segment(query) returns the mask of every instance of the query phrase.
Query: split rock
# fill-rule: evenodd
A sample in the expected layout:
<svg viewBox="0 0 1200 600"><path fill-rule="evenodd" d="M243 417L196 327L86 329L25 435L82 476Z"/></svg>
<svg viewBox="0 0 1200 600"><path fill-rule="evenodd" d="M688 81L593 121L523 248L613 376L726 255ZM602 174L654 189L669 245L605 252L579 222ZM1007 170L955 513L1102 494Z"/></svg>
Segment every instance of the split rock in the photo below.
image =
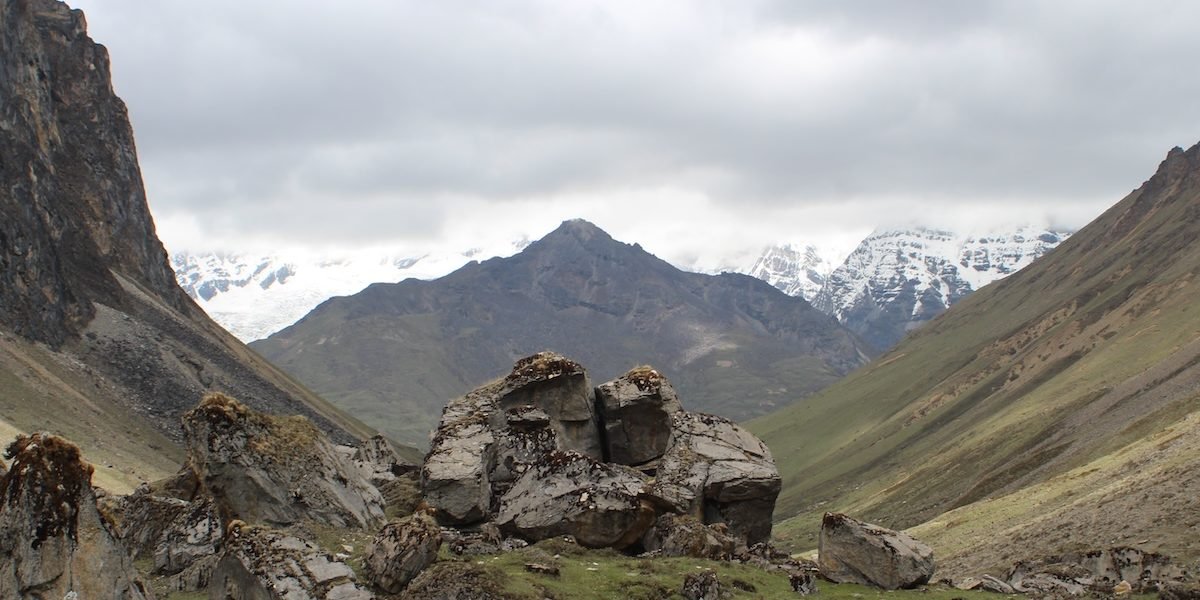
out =
<svg viewBox="0 0 1200 600"><path fill-rule="evenodd" d="M672 430L672 415L682 411L682 405L669 381L655 370L649 367L638 367L615 380L596 387L596 399L605 433L605 442L608 460L619 464L638 465L660 458L667 448Z"/></svg>

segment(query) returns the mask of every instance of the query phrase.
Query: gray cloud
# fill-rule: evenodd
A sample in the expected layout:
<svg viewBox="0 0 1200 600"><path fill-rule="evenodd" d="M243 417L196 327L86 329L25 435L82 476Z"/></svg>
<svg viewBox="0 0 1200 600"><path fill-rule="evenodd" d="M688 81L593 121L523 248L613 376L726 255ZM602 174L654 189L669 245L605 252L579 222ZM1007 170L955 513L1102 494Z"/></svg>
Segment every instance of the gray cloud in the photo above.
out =
<svg viewBox="0 0 1200 600"><path fill-rule="evenodd" d="M491 217L486 207L523 202L569 215L581 197L654 203L660 189L663 215L729 215L748 239L833 228L857 229L922 212L1032 212L1078 226L1145 179L1170 147L1200 140L1200 82L1190 62L1200 51L1200 4L1185 2L848 2L788 1L732 3L390 2L298 3L213 0L202 5L128 0L77 1L88 14L92 36L111 48L118 91L129 103L153 208L171 245L196 245L195 239L171 238L172 224L187 221L202 237L223 242L260 237L346 243L437 236L462 219ZM712 210L687 210L686 203L704 200Z"/></svg>

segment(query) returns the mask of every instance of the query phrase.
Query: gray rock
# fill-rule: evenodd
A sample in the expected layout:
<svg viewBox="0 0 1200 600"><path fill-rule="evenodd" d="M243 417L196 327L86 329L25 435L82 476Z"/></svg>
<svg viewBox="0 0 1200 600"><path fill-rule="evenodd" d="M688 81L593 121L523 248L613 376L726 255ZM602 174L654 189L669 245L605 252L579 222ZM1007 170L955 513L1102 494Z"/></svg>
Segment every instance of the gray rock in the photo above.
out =
<svg viewBox="0 0 1200 600"><path fill-rule="evenodd" d="M680 412L672 415L672 435L670 444L659 465L655 482L647 491L656 501L671 511L695 515L707 523L725 523L734 534L742 538L749 545L769 539L774 505L781 488L781 480L769 450L760 440L739 426L721 417Z"/></svg>
<svg viewBox="0 0 1200 600"><path fill-rule="evenodd" d="M478 565L473 562L443 561L437 563L424 571L406 588L400 597L404 600L505 600L518 598L503 591L506 578L504 572L486 565Z"/></svg>
<svg viewBox="0 0 1200 600"><path fill-rule="evenodd" d="M655 370L648 367L637 367L617 379L596 387L596 402L604 428L607 460L623 465L639 465L660 458L668 446L672 430L672 415L684 410L671 384Z"/></svg>
<svg viewBox="0 0 1200 600"><path fill-rule="evenodd" d="M156 545L153 556L155 574L175 574L183 571L204 558L216 555L220 550L224 529L210 499L200 499L188 504L187 510L177 515L165 530Z"/></svg>
<svg viewBox="0 0 1200 600"><path fill-rule="evenodd" d="M91 485L92 466L82 461L79 448L62 438L44 432L21 437L8 447L6 457L12 460L10 470L0 478L0 598L67 598L71 592L80 598L143 600L154 597L137 577L128 553L112 526L99 512L94 491Z"/></svg>
<svg viewBox="0 0 1200 600"><path fill-rule="evenodd" d="M665 514L658 517L654 524L643 537L642 544L645 551L656 552L662 556L683 556L713 560L730 560L734 554L739 540L729 535L726 527L722 524L706 525L691 515Z"/></svg>
<svg viewBox="0 0 1200 600"><path fill-rule="evenodd" d="M345 564L334 560L327 554L306 541L270 529L233 523L222 554L216 564L209 583L209 597L225 600L373 600L374 595L358 586L352 570Z"/></svg>
<svg viewBox="0 0 1200 600"><path fill-rule="evenodd" d="M496 522L503 532L534 540L567 535L573 536L579 544L593 548L605 547L624 548L639 540L655 519L655 508L641 496L645 482L643 474L629 468L597 461L587 456L569 450L553 452L543 463L535 465L523 474L501 500Z"/></svg>
<svg viewBox="0 0 1200 600"><path fill-rule="evenodd" d="M599 460L603 460L603 452L596 420L594 396L585 371L578 363L553 352L541 352L518 361L509 375L505 377L496 393L498 406L501 410L521 406L535 406L545 412L554 431L561 449L572 450Z"/></svg>
<svg viewBox="0 0 1200 600"><path fill-rule="evenodd" d="M441 529L430 517L418 513L407 520L388 524L377 534L367 549L364 567L368 578L372 584L389 593L398 593L422 571L435 561L442 542Z"/></svg>
<svg viewBox="0 0 1200 600"><path fill-rule="evenodd" d="M367 480L377 487L381 487L395 478L414 471L420 467L401 458L389 441L381 435L376 435L364 441L353 453L352 458L353 462L363 473Z"/></svg>
<svg viewBox="0 0 1200 600"><path fill-rule="evenodd" d="M681 592L682 596L688 600L719 600L728 596L728 594L724 594L717 574L709 569L699 572L689 573L685 576Z"/></svg>
<svg viewBox="0 0 1200 600"><path fill-rule="evenodd" d="M441 423L435 435L421 472L421 489L426 502L437 510L437 516L440 521L451 524L466 524L481 521L488 515L492 496L488 475L489 466L495 461L491 446L496 439L487 420L495 410L494 394L495 384L478 389L462 398L451 401L444 409Z"/></svg>
<svg viewBox="0 0 1200 600"><path fill-rule="evenodd" d="M223 520L241 519L247 522L283 526L307 520L336 527L376 527L384 520L383 498L352 463L339 453L323 433L304 417L275 417L259 413L222 394L210 394L194 409L185 414L183 422L190 463L206 493L212 496Z"/></svg>
<svg viewBox="0 0 1200 600"><path fill-rule="evenodd" d="M890 589L910 588L929 582L935 567L932 549L904 533L865 523L838 513L826 513L823 518L819 541L819 565L822 576L837 583L854 583Z"/></svg>
<svg viewBox="0 0 1200 600"><path fill-rule="evenodd" d="M812 595L818 593L818 587L817 578L808 572L795 572L789 574L789 583L793 591L802 596Z"/></svg>

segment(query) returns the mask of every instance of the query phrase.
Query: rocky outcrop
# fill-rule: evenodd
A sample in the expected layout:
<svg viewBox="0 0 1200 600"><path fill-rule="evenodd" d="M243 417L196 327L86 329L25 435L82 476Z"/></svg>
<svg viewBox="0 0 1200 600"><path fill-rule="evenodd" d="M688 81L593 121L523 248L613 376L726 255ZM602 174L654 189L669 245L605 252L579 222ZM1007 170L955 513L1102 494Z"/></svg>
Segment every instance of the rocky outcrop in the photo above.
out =
<svg viewBox="0 0 1200 600"><path fill-rule="evenodd" d="M553 353L541 353L519 361L509 376L448 403L422 470L422 487L425 499L443 523L462 525L493 519L504 533L531 540L569 534L586 546L624 548L638 543L660 513L691 514L703 523L722 523L742 544L763 541L769 536L774 503L781 484L769 450L755 437L724 418L685 413L668 380L650 367L640 367L586 395L579 383L588 380L581 365ZM600 409L586 411L583 401ZM644 472L619 463L638 464ZM605 463L599 456L621 459Z"/></svg>
<svg viewBox="0 0 1200 600"><path fill-rule="evenodd" d="M757 438L741 427L722 417L681 412L673 414L671 442L659 465L656 478L647 493L672 512L693 514L707 523L725 523L734 534L745 539L749 545L769 539L774 504L781 488L781 481L769 449Z"/></svg>
<svg viewBox="0 0 1200 600"><path fill-rule="evenodd" d="M231 525L225 549L215 567L209 585L209 597L230 600L373 600L374 596L356 583L354 572L345 564L334 560L327 554L308 542L270 529L244 525L236 522Z"/></svg>
<svg viewBox="0 0 1200 600"><path fill-rule="evenodd" d="M1062 593L1081 595L1087 592L1110 594L1117 585L1127 581L1131 590L1138 593L1148 593L1167 585L1194 581L1195 575L1166 556L1129 547L1117 547L1109 549L1067 554L1017 562L1008 574L1007 581L1016 591L1035 594Z"/></svg>
<svg viewBox="0 0 1200 600"><path fill-rule="evenodd" d="M661 457L666 449L672 430L672 415L684 410L671 384L655 370L648 367L640 367L613 381L601 385L596 388L596 402L604 427L605 448L607 460L623 465L639 465Z"/></svg>
<svg viewBox="0 0 1200 600"><path fill-rule="evenodd" d="M126 600L143 600L154 597L137 578L127 552L110 524L98 511L96 497L91 484L92 466L82 461L79 448L57 436L39 433L20 437L7 449L6 456L12 460L11 468L0 480L0 598L108 598Z"/></svg>
<svg viewBox="0 0 1200 600"><path fill-rule="evenodd" d="M638 541L655 519L655 509L651 503L640 495L645 484L643 475L633 469L599 461L569 450L553 452L527 470L501 499L496 521L502 532L533 540L539 540L562 535L572 535L580 545L593 548L607 547L624 548Z"/></svg>
<svg viewBox="0 0 1200 600"><path fill-rule="evenodd" d="M879 587L890 590L914 587L929 582L935 567L932 549L904 533L865 523L839 513L826 513L823 518L819 540L819 566L822 576L837 583L854 583Z"/></svg>
<svg viewBox="0 0 1200 600"><path fill-rule="evenodd" d="M234 519L277 526L287 525L307 520L337 527L375 527L384 520L383 501L377 489L366 481L361 471L337 451L323 433L304 417L276 417L258 413L223 394L211 394L183 417L190 463L207 495L211 496L225 522Z"/></svg>
<svg viewBox="0 0 1200 600"><path fill-rule="evenodd" d="M388 593L398 593L422 571L435 561L442 542L441 528L430 518L422 514L418 514L405 521L389 523L376 535L367 550L364 566L368 578L373 585Z"/></svg>

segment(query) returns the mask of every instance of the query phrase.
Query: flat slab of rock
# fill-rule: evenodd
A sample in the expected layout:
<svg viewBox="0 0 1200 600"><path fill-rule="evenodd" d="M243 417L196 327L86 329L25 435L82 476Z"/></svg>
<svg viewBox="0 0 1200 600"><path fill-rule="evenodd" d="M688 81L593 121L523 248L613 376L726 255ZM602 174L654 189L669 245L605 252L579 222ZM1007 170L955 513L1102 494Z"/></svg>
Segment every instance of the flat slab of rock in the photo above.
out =
<svg viewBox="0 0 1200 600"><path fill-rule="evenodd" d="M190 462L205 492L213 498L224 520L240 519L247 522L283 526L306 520L337 527L366 528L378 526L384 519L383 500L377 489L367 481L360 470L329 441L325 435L304 417L276 417L259 413L222 394L209 394L196 409L184 414L183 423Z"/></svg>
<svg viewBox="0 0 1200 600"><path fill-rule="evenodd" d="M655 508L641 496L646 482L642 474L632 469L599 461L572 451L557 451L524 473L501 500L496 522L502 532L528 539L540 540L552 537L570 535L583 546L594 548L606 547L623 548L638 541L655 519Z"/></svg>
<svg viewBox="0 0 1200 600"><path fill-rule="evenodd" d="M935 567L932 548L904 533L862 522L838 513L825 513L820 533L818 563L822 576L837 583L855 583L889 589L911 588L929 582Z"/></svg>
<svg viewBox="0 0 1200 600"><path fill-rule="evenodd" d="M607 460L624 465L638 465L660 458L668 446L672 430L672 415L683 410L682 405L669 381L655 370L648 367L639 367L628 372L618 379L602 384L596 388L596 402L604 429Z"/></svg>

